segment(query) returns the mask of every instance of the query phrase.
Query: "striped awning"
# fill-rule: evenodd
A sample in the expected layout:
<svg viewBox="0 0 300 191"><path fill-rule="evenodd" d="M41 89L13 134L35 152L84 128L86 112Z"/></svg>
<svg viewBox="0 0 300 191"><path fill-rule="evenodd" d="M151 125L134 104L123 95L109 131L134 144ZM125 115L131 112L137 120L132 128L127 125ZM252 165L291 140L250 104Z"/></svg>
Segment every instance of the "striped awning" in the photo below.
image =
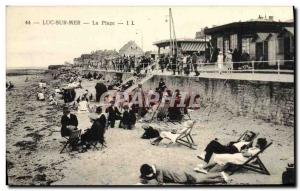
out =
<svg viewBox="0 0 300 191"><path fill-rule="evenodd" d="M181 46L182 51L205 51L205 43L201 42L183 42L182 41Z"/></svg>

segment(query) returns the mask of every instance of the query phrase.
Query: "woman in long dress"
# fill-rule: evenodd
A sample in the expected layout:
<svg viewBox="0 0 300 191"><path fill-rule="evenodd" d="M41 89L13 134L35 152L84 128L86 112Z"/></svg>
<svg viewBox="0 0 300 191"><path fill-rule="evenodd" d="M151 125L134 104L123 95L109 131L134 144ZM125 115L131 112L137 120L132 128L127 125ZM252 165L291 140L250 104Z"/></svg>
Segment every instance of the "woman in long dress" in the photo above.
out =
<svg viewBox="0 0 300 191"><path fill-rule="evenodd" d="M230 50L228 50L225 60L226 60L227 69L227 73L232 73L233 66L232 59L232 54Z"/></svg>
<svg viewBox="0 0 300 191"><path fill-rule="evenodd" d="M224 56L222 52L223 51L220 51L217 58L217 61L219 74L222 74L223 64L224 60Z"/></svg>
<svg viewBox="0 0 300 191"><path fill-rule="evenodd" d="M256 154L261 150L267 145L267 142L265 138L258 138L255 147L250 147L252 148L242 150L240 153L228 154L214 154L212 158L210 159L209 163L205 165L199 164L198 167L194 168L195 172L200 172L205 174L209 172L220 172L224 170L228 167L229 164L241 165L245 162L251 157Z"/></svg>

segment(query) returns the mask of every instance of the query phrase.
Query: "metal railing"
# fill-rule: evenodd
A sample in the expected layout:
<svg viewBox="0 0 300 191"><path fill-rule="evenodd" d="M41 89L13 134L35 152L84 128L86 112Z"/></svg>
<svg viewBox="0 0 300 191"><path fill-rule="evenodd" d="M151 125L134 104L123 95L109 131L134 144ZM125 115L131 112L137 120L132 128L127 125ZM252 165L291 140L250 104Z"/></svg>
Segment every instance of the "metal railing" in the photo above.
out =
<svg viewBox="0 0 300 191"><path fill-rule="evenodd" d="M222 65L222 72L223 72L227 71L228 67L228 65L232 65L236 64L239 65L238 69L233 69L229 72L236 73L242 72L259 73L276 73L278 74L283 73L287 73L291 74L294 73L294 64L295 64L294 60L271 60L267 61L249 61L229 62L223 62ZM218 67L218 63L197 63L198 67L197 71L208 72L219 72L220 70ZM288 64L292 67L291 68L287 68L288 66L284 63L290 63ZM215 68L204 68L210 65L214 67ZM267 64L267 66L260 66L258 65L263 65L261 64ZM268 63L272 63L271 65Z"/></svg>
<svg viewBox="0 0 300 191"><path fill-rule="evenodd" d="M294 68L295 60L270 60L268 61L250 61L228 62L223 62L221 72L237 73L261 73L294 74ZM152 67L154 66L154 70L153 73L160 73L160 67L157 61L152 62L154 63L146 63L148 64L140 63L136 63L134 68L130 68L130 72L124 65L120 65L117 67L113 67L112 64L102 67L84 66L79 68L87 69L106 70L124 72L129 72L134 73L137 66L146 73L146 71L152 71ZM197 62L197 71L200 72L214 72L212 73L220 72L217 62L213 63L201 63ZM237 65L240 67L230 70L228 70L228 65ZM190 64L189 72L196 72L192 64ZM180 69L178 68L175 70L177 71ZM184 68L179 68L182 70Z"/></svg>

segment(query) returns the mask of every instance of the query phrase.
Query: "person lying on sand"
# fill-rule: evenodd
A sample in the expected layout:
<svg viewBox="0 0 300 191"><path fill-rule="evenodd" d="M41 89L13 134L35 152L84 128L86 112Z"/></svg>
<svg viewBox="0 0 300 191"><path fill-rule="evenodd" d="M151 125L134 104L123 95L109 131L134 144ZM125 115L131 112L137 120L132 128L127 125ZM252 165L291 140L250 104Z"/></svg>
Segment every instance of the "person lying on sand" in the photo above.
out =
<svg viewBox="0 0 300 191"><path fill-rule="evenodd" d="M238 153L242 150L246 148L251 142L256 135L254 132L248 131L244 136L239 142L231 142L227 145L223 145L216 140L211 141L206 147L204 151L204 152L199 155L197 155L198 158L203 160L207 163L209 162L211 157L213 153L219 154L226 153L232 154L234 153Z"/></svg>
<svg viewBox="0 0 300 191"><path fill-rule="evenodd" d="M176 140L180 134L181 135L184 132L188 130L190 128L192 128L195 123L195 121L193 120L189 120L184 123L184 128L180 130L173 130L172 132L164 131L160 132L160 136L158 138L151 142L152 145L158 145L163 139L167 139L172 141L174 144L176 141Z"/></svg>
<svg viewBox="0 0 300 191"><path fill-rule="evenodd" d="M195 168L193 169L197 172L200 172L206 174L209 172L221 172L225 170L228 166L230 164L240 165L247 161L250 157L256 154L267 145L267 142L265 138L258 138L255 146L248 149L242 150L242 152L241 153L227 154L215 154L210 160L208 164L204 165L200 164Z"/></svg>
<svg viewBox="0 0 300 191"><path fill-rule="evenodd" d="M152 126L144 124L142 127L145 131L141 137L143 139L150 139L154 138L159 137L159 131L153 128Z"/></svg>
<svg viewBox="0 0 300 191"><path fill-rule="evenodd" d="M226 183L228 179L228 178L225 173L218 173L201 176L196 176L184 171L175 171L160 167L154 164L150 165L151 164L143 164L140 168L140 182L141 184L154 185L162 185L166 183L190 184L192 185L195 184L209 184L222 183Z"/></svg>

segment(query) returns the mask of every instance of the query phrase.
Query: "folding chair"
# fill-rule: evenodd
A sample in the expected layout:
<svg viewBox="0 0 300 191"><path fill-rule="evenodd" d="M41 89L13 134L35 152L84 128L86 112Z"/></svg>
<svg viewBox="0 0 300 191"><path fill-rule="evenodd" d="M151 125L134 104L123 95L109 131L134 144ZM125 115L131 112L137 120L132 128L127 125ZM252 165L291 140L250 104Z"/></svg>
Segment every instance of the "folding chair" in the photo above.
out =
<svg viewBox="0 0 300 191"><path fill-rule="evenodd" d="M271 144L272 146L272 142L270 142L267 146L260 151L251 157L245 162L241 165L237 165L239 166L235 169L231 171L230 175L234 174L237 171L243 168L252 171L257 172L263 174L270 175L269 171L267 169L264 165L262 161L260 160L259 155L260 154L264 152Z"/></svg>
<svg viewBox="0 0 300 191"><path fill-rule="evenodd" d="M192 146L196 146L196 144L195 144L193 139L191 135L191 131L192 131L194 124L193 126L189 128L185 131L180 134L176 140L176 143L186 146L192 149L197 150Z"/></svg>
<svg viewBox="0 0 300 191"><path fill-rule="evenodd" d="M100 150L101 150L105 147L106 147L108 146L104 143L106 143L105 140L102 144L99 140L93 140L95 141L91 141L90 143L91 147L92 145L94 149L95 148L97 150L99 150L98 146L97 148L98 142L101 146Z"/></svg>
<svg viewBox="0 0 300 191"><path fill-rule="evenodd" d="M60 154L63 153L64 149L65 150L69 153L69 151L67 149L68 146L71 146L75 144L80 140L81 134L81 130L74 130L76 131L72 131L69 137L63 137L68 140L67 141L64 145L61 151L60 150Z"/></svg>
<svg viewBox="0 0 300 191"><path fill-rule="evenodd" d="M105 136L104 138L105 129L103 132L103 129L98 129L98 131L94 132L94 136L92 136L90 140L88 140L89 145L93 146L94 149L99 150L98 146L97 148L98 142L101 146L100 150L101 150L105 147L107 147L105 143L106 143L105 140ZM98 136L95 135L99 134L98 135ZM104 128L103 126L102 128Z"/></svg>
<svg viewBox="0 0 300 191"><path fill-rule="evenodd" d="M187 128L179 134L178 133L175 141L175 143L177 143L183 145L192 149L196 149L192 146L196 146L196 144L195 144L193 139L191 135L191 131L192 131L194 125L192 126L188 128ZM162 137L170 140L172 139L170 138L166 137Z"/></svg>

